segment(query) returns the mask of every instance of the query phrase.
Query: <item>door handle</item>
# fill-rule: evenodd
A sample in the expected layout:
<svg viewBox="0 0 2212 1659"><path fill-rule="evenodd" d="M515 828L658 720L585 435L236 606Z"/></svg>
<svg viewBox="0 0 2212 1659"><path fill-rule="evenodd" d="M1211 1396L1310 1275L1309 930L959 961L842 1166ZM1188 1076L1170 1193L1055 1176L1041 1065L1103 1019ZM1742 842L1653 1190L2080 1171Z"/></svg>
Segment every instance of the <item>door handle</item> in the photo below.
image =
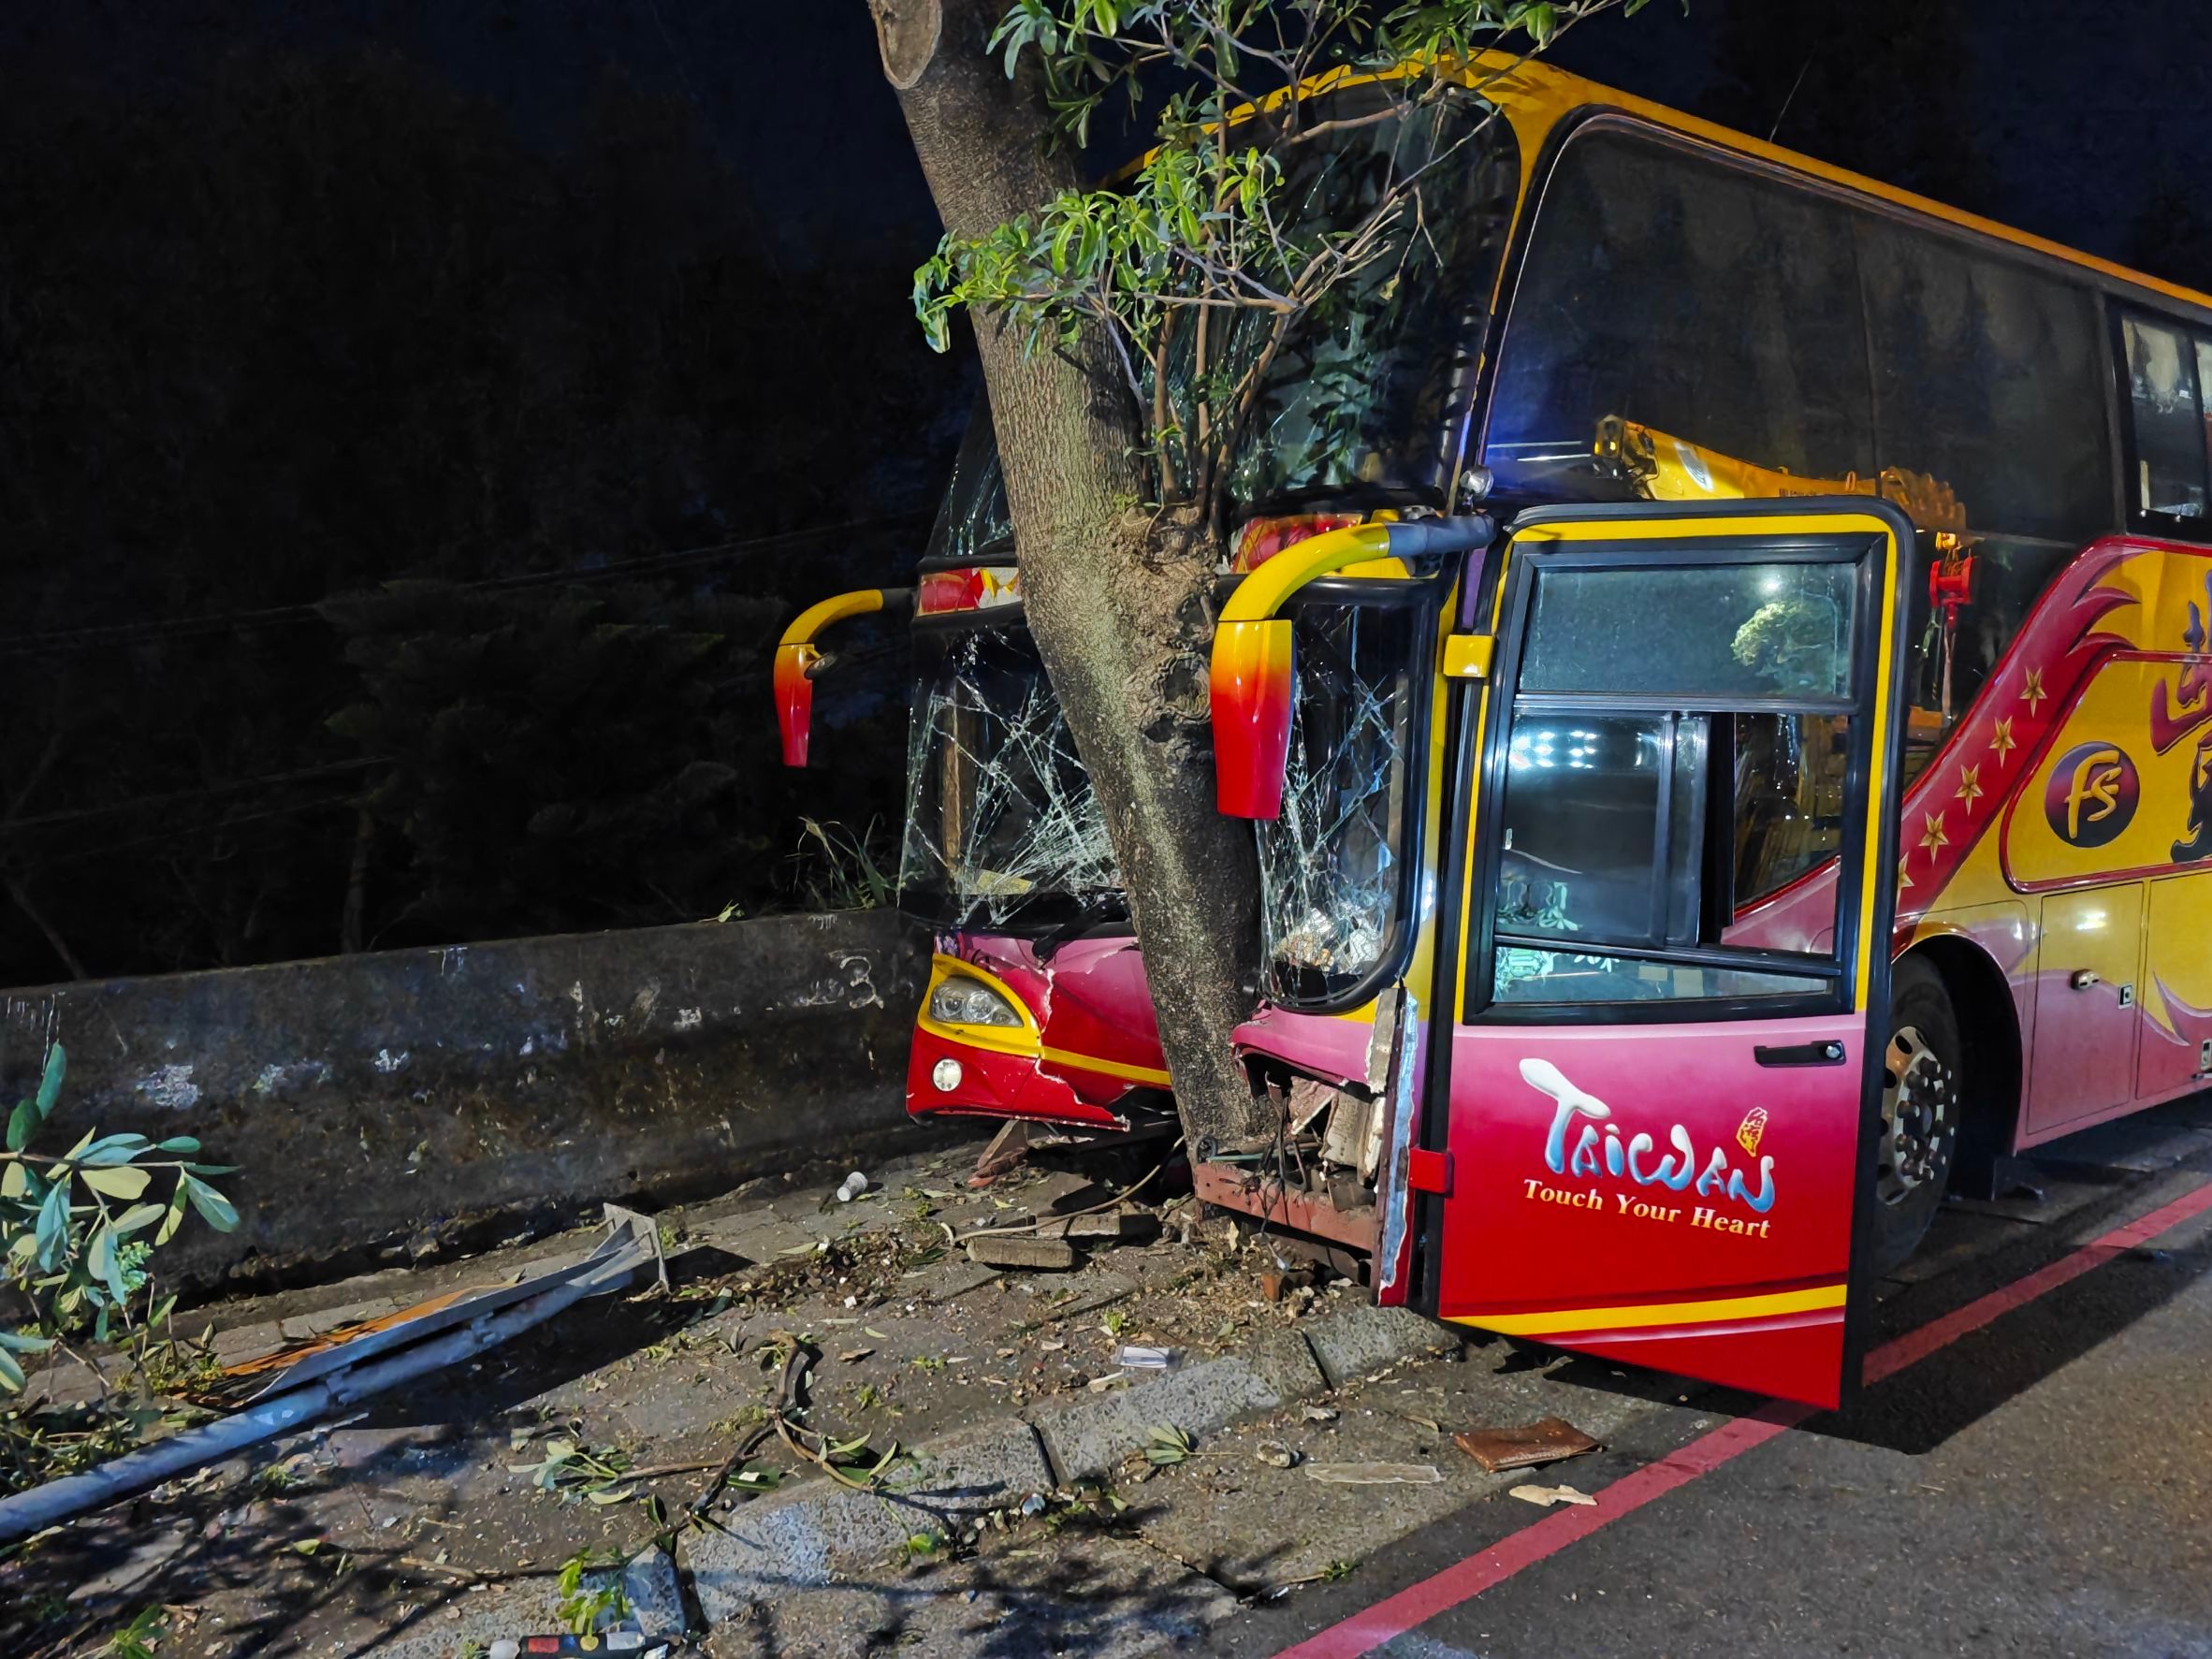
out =
<svg viewBox="0 0 2212 1659"><path fill-rule="evenodd" d="M2077 990L2085 990L2096 987L2102 982L2099 975L2092 971L2084 969L2074 972L2070 979L2071 988Z"/></svg>
<svg viewBox="0 0 2212 1659"><path fill-rule="evenodd" d="M1824 1040L1791 1045L1754 1045L1754 1055L1757 1064L1768 1067L1795 1067L1841 1065L1846 1058L1845 1045L1839 1041Z"/></svg>

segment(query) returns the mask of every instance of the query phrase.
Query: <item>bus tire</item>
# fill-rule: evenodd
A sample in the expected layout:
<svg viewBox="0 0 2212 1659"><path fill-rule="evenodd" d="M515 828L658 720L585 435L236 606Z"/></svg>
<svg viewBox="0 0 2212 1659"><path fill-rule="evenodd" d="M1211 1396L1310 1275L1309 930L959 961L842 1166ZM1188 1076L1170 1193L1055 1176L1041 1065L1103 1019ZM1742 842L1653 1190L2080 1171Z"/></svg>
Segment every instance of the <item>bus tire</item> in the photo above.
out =
<svg viewBox="0 0 2212 1659"><path fill-rule="evenodd" d="M1957 1151L1962 1118L1964 1046L1953 1004L1940 974L1925 961L1910 955L1895 966L1882 1065L1881 1088L1873 1107L1878 1116L1870 1259L1876 1274L1887 1273L1905 1262L1925 1237L1943 1197Z"/></svg>

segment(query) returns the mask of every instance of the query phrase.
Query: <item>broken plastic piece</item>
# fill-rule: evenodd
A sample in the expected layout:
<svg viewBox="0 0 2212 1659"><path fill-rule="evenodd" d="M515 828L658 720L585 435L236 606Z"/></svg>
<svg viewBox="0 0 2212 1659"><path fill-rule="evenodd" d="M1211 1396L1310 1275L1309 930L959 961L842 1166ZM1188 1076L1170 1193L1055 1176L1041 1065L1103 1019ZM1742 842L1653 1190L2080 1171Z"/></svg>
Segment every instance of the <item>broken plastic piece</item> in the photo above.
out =
<svg viewBox="0 0 2212 1659"><path fill-rule="evenodd" d="M1508 1495L1547 1508L1560 1503L1594 1507L1597 1499L1568 1485L1546 1487L1530 1484L1511 1488Z"/></svg>
<svg viewBox="0 0 2212 1659"><path fill-rule="evenodd" d="M1119 1349L1115 1362L1118 1366L1132 1370L1170 1370L1180 1364L1180 1350L1167 1347L1126 1345Z"/></svg>
<svg viewBox="0 0 2212 1659"><path fill-rule="evenodd" d="M1327 1483L1361 1485L1401 1484L1425 1485L1441 1483L1444 1477L1434 1466L1379 1463L1329 1463L1305 1464L1308 1477Z"/></svg>
<svg viewBox="0 0 2212 1659"><path fill-rule="evenodd" d="M1474 1430L1454 1434L1455 1443L1490 1473L1559 1461L1598 1449L1600 1443L1558 1417L1548 1417L1519 1428Z"/></svg>

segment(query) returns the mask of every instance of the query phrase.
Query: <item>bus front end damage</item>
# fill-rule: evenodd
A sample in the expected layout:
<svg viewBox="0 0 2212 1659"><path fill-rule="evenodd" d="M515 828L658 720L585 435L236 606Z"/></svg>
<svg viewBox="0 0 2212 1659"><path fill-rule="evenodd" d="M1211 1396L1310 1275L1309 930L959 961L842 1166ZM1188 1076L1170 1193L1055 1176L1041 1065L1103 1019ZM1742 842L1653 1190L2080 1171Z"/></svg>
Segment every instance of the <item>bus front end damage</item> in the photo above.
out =
<svg viewBox="0 0 2212 1659"><path fill-rule="evenodd" d="M1115 1134L1173 1122L1154 1012L1102 817L1023 619L1019 575L1010 561L974 554L925 560L915 588L844 593L809 607L785 631L776 657L775 695L786 764L802 767L809 760L813 681L837 662L821 639L843 620L873 614L910 615L913 660L907 800L899 868L899 904L935 931L933 971L915 1024L906 1092L912 1116L966 1115L1026 1121L1073 1132Z"/></svg>

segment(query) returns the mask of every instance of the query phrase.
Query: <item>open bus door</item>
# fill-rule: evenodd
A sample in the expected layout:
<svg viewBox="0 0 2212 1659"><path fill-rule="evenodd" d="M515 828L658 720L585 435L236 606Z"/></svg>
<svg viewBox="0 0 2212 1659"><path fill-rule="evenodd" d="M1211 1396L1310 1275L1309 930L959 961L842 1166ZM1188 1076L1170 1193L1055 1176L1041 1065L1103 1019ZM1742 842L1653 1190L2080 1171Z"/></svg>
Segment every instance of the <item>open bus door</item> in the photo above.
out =
<svg viewBox="0 0 2212 1659"><path fill-rule="evenodd" d="M1539 510L1520 518L1490 590L1463 613L1490 622L1446 642L1445 672L1456 676L1437 932L1438 1004L1452 1013L1448 1041L1426 1044L1414 1151L1404 1165L1414 1201L1413 1303L1444 1320L1827 1406L1856 1386L1864 1295L1855 1242L1870 1191L1898 861L1894 813L1902 722L1901 563L1912 546L1910 522L1885 502L1857 500Z"/></svg>

